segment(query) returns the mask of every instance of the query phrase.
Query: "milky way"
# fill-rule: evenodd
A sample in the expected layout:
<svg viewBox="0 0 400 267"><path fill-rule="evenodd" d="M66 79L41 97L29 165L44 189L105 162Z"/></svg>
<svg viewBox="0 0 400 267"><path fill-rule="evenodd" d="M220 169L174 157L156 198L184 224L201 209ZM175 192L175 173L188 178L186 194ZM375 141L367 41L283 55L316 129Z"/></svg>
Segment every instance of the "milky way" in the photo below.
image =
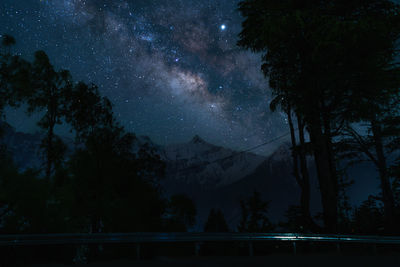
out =
<svg viewBox="0 0 400 267"><path fill-rule="evenodd" d="M0 33L12 34L17 40L15 51L30 59L35 50L41 49L47 52L56 67L70 70L75 80L81 80L99 85L101 92L112 100L117 116L126 129L140 135L148 135L156 142L162 144L185 142L197 134L209 142L237 149L245 149L264 142L286 131L285 118L282 114L269 112L270 94L267 81L260 72L260 56L238 48L236 44L242 20L238 13L236 0L213 1L175 0L168 1L150 0L113 0L3 0L1 4ZM17 129L32 131L36 129L28 119L21 119L21 110L9 110L8 119ZM266 147L259 153L267 153L272 147Z"/></svg>

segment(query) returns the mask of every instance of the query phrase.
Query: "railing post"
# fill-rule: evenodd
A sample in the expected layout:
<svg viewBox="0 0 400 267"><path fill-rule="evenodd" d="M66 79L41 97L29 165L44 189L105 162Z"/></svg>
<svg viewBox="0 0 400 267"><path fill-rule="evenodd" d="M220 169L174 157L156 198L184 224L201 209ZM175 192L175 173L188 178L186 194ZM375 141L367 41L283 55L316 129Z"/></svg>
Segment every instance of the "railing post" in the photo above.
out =
<svg viewBox="0 0 400 267"><path fill-rule="evenodd" d="M251 241L250 240L248 245L249 249L249 256L252 257L254 256L253 242Z"/></svg>
<svg viewBox="0 0 400 267"><path fill-rule="evenodd" d="M376 255L377 253L377 246L375 242L373 245L373 254Z"/></svg>
<svg viewBox="0 0 400 267"><path fill-rule="evenodd" d="M292 244L293 244L293 254L296 255L297 253L296 243L294 240Z"/></svg>
<svg viewBox="0 0 400 267"><path fill-rule="evenodd" d="M338 241L336 244L336 249L337 253L341 253L341 249L340 244Z"/></svg>
<svg viewBox="0 0 400 267"><path fill-rule="evenodd" d="M137 260L140 260L141 256L140 258L140 243L137 243L136 246L136 252Z"/></svg>
<svg viewBox="0 0 400 267"><path fill-rule="evenodd" d="M195 256L198 257L199 257L200 248L200 244L201 243L197 242L195 244Z"/></svg>

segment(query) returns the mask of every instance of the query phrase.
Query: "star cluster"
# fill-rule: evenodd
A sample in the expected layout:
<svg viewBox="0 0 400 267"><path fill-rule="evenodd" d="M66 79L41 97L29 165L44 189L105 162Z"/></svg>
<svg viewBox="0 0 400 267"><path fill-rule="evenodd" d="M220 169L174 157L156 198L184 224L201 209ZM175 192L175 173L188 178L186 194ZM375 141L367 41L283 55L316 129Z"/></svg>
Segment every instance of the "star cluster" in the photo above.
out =
<svg viewBox="0 0 400 267"><path fill-rule="evenodd" d="M5 0L0 3L0 33L12 34L17 40L16 50L29 59L38 48L46 51L57 68L69 69L75 79L99 85L101 92L112 100L117 117L128 130L140 135L148 135L156 142L162 144L185 142L197 134L209 142L238 149L244 149L262 143L284 131L285 123L284 116L279 113L272 114L269 110L270 93L267 80L260 71L260 56L238 48L236 44L242 21L237 10L238 0L162 0L25 0L21 1ZM33 124L21 119L21 111L13 110L8 113L9 120L19 130L34 131ZM270 148L266 147L258 153L267 153Z"/></svg>

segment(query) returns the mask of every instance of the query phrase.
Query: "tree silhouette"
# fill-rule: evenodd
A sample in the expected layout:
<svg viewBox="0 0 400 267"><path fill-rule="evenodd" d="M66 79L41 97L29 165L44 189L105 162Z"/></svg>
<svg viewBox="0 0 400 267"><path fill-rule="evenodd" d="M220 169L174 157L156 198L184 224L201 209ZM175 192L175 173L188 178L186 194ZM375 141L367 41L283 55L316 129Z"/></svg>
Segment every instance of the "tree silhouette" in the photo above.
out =
<svg viewBox="0 0 400 267"><path fill-rule="evenodd" d="M42 140L41 147L44 151L45 165L45 177L49 181L54 169L54 165L58 163L63 157L65 152L65 148L60 138L54 133L54 129L57 124L61 124L65 114L65 93L72 85L71 77L68 71L64 70L56 72L51 64L49 59L45 52L37 50L32 67L31 92L28 98L28 112L32 113L36 111L44 111L44 114L37 125L46 131L46 137Z"/></svg>
<svg viewBox="0 0 400 267"><path fill-rule="evenodd" d="M101 96L96 85L88 85L82 82L80 82L73 87L69 87L65 94L66 101L65 112L66 121L70 124L75 132L77 142L83 142L98 129L108 127L112 127L115 123L115 119L113 115L111 101L107 98Z"/></svg>
<svg viewBox="0 0 400 267"><path fill-rule="evenodd" d="M369 195L368 199L363 202L359 207L355 209L354 214L354 231L360 234L376 234L380 233L384 226L383 212L382 207L379 207L376 202L375 197Z"/></svg>
<svg viewBox="0 0 400 267"><path fill-rule="evenodd" d="M2 37L1 45L4 47L5 53L6 54L10 54L11 50L11 47L16 44L16 41L14 37L10 35L6 34L4 34L0 37Z"/></svg>
<svg viewBox="0 0 400 267"><path fill-rule="evenodd" d="M136 138L132 135L123 133L120 129L98 129L94 135L89 137L84 148L77 151L71 161L77 196L76 211L80 212L82 218L89 218L92 232L107 231L113 230L118 231L126 230L145 231L160 229L160 219L164 209L164 205L157 189L147 175L159 167L157 164L146 166L138 155L132 152L133 142Z"/></svg>
<svg viewBox="0 0 400 267"><path fill-rule="evenodd" d="M286 231L298 233L305 232L307 226L304 225L304 221L301 207L296 205L292 205L290 206L289 206L285 213L285 217L287 218L287 222L281 222L279 225L283 227Z"/></svg>
<svg viewBox="0 0 400 267"><path fill-rule="evenodd" d="M241 206L242 214L242 218L239 224L238 229L239 232L269 232L273 230L274 226L270 222L267 216L268 208L268 202L264 202L261 198L259 192L254 191L253 195L247 199L240 202Z"/></svg>
<svg viewBox="0 0 400 267"><path fill-rule="evenodd" d="M227 224L224 216L221 210L219 209L211 209L204 227L204 232L229 232L229 228Z"/></svg>
<svg viewBox="0 0 400 267"><path fill-rule="evenodd" d="M176 194L171 196L169 202L168 207L166 212L169 216L168 221L169 225L167 227L169 231L186 231L195 225L197 211L196 207L191 198L184 194Z"/></svg>
<svg viewBox="0 0 400 267"><path fill-rule="evenodd" d="M286 113L290 132L291 144L292 145L291 152L293 164L293 174L301 190L300 201L302 223L303 227L308 228L315 232L321 231L320 227L313 221L310 211L310 178L307 163L307 155L311 153L310 144L305 142L305 123L300 114L292 109L290 102L289 92L284 90L283 94L279 94L271 101L270 106L271 111L275 111L280 104L281 109ZM294 115L297 122L297 127L299 143L297 143L296 132L293 120ZM281 84L283 89L287 85ZM280 82L284 84L284 81Z"/></svg>
<svg viewBox="0 0 400 267"><path fill-rule="evenodd" d="M382 75L385 65L375 64L381 52L385 52L380 62L386 62L392 50L393 40L399 37L398 24L398 5L390 1L337 1L267 1L247 0L239 3L239 9L245 18L238 45L264 54L262 69L265 75L269 75L269 81L275 95L289 96L287 102L303 120L310 137L320 187L325 227L329 232L336 232L338 217L337 208L339 187L334 138L341 133L344 124L354 119L349 117L355 110L359 109L358 103L374 88L372 96L377 96L377 89L370 86L362 92L364 84L376 85L382 79L388 80L388 75ZM379 71L376 76L372 70Z"/></svg>
<svg viewBox="0 0 400 267"><path fill-rule="evenodd" d="M16 44L16 41L14 37L10 35L6 34L5 33L2 37L2 42L1 42L3 46L8 47L9 47Z"/></svg>
<svg viewBox="0 0 400 267"><path fill-rule="evenodd" d="M345 124L342 142L339 146L345 157L356 158L356 160L367 160L372 162L378 171L382 192L382 200L384 205L385 223L386 232L390 232L396 229L395 216L395 203L390 180L390 157L393 157L393 152L400 149L399 143L400 129L399 124L400 120L399 109L399 96L398 89L400 86L400 68L398 63L395 59L397 39L393 36L399 36L400 33L387 25L381 25L379 24L374 26L387 35L380 38L374 57L370 57L370 62L364 62L369 68L365 67L365 78L361 74L360 81L361 86L358 93L359 101L357 108L348 113L348 120ZM362 128L354 123L362 123ZM392 39L386 36L393 35Z"/></svg>
<svg viewBox="0 0 400 267"><path fill-rule="evenodd" d="M69 229L66 210L62 204L55 198L56 194L51 189L48 183L43 179L39 179L38 172L32 170L28 170L23 173L20 173L12 160L10 155L3 149L0 156L0 210L1 208L0 219L3 222L0 228L0 232L9 234L28 233L44 233L65 232Z"/></svg>
<svg viewBox="0 0 400 267"><path fill-rule="evenodd" d="M161 216L165 208L165 202L161 199L155 178L163 176L164 163L146 145L137 147L138 141L134 135L124 131L123 127L119 126L113 115L111 102L106 97L101 97L95 85L89 86L81 82L67 90L66 121L70 123L76 135L76 139L79 144L69 163L71 171L75 195L75 202L73 210L76 218L80 218L77 222L77 228L92 232L109 231L147 231L161 229Z"/></svg>
<svg viewBox="0 0 400 267"><path fill-rule="evenodd" d="M165 213L167 208L172 208L177 218L187 227L193 226L196 212L193 203L186 198L172 197L170 204L161 196L160 181L164 174L165 164L152 146L137 139L135 135L127 132L119 124L113 114L111 101L105 97L101 96L96 85L87 85L81 82L74 85L68 70L56 71L44 51L37 51L33 63L28 63L19 57L4 53L0 54L0 115L3 116L3 109L7 106L17 106L25 100L28 107L28 113L42 112L43 116L37 124L47 132L41 144L46 162L45 175L47 179L40 179L40 170L31 170L21 173L6 152L6 147L0 144L0 233L7 233L99 232L160 231L165 228ZM64 157L66 146L54 132L55 126L65 122L69 123L76 138L76 148L65 162ZM98 252L98 246L91 246L89 251ZM36 258L38 249L33 252L31 257ZM65 252L54 254L69 254ZM7 44L13 43L8 40Z"/></svg>
<svg viewBox="0 0 400 267"><path fill-rule="evenodd" d="M4 108L7 106L11 106L16 107L23 99L26 95L27 89L29 86L30 68L30 64L19 56L11 54L11 46L15 44L15 39L8 35L2 35L2 45L7 51L0 53L0 120L5 119L4 114Z"/></svg>

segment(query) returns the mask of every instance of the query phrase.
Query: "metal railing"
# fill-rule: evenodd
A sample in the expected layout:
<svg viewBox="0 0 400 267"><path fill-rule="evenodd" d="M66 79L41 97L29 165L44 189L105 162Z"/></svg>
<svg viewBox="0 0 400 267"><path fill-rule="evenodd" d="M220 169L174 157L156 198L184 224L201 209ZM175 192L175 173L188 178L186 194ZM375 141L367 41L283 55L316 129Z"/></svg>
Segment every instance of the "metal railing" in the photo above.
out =
<svg viewBox="0 0 400 267"><path fill-rule="evenodd" d="M0 246L37 245L85 244L98 243L155 243L168 242L172 243L179 242L204 242L211 241L215 242L222 241L245 241L249 242L256 241L281 241L302 242L306 241L313 242L353 243L386 244L400 244L400 236L370 236L348 235L318 234L277 233L185 233L155 233L102 233L58 234L40 234L18 235L0 235Z"/></svg>
<svg viewBox="0 0 400 267"><path fill-rule="evenodd" d="M340 251L340 244L345 243L358 243L371 244L375 246L375 249L377 244L389 244L400 245L400 236L360 236L356 235L308 234L286 233L96 233L94 234L82 233L80 234L42 234L20 235L0 235L0 246L53 245L78 244L95 244L118 243L133 243L137 245L137 252L139 257L141 243L163 243L167 242L171 243L182 242L195 243L195 254L198 255L201 242L223 242L236 241L247 242L249 245L249 255L253 256L253 242L258 241L273 241L292 242L293 248L293 253L296 253L296 242L314 242L312 243L324 242L335 243L338 251Z"/></svg>

